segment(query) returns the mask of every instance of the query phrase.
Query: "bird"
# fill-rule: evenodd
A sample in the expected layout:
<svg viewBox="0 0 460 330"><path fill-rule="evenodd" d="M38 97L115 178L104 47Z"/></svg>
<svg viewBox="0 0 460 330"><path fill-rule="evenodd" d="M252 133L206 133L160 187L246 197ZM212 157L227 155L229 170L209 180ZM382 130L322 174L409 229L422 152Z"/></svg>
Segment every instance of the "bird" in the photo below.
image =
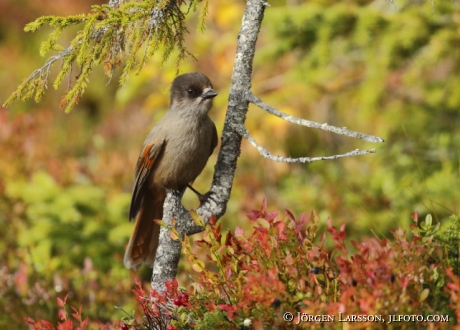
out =
<svg viewBox="0 0 460 330"><path fill-rule="evenodd" d="M170 92L170 108L152 129L146 138L136 164L134 183L129 213L129 221L135 220L135 224L125 252L124 263L126 268L136 270L144 263L153 268L155 254L158 246L160 227L154 220L161 220L163 216L163 206L166 195L165 188L179 191L182 197L185 190L197 177L201 173L217 144L218 138L216 127L208 115L212 107L214 97L219 94L213 90L213 86L208 77L201 73L195 72L179 75L172 81Z"/></svg>

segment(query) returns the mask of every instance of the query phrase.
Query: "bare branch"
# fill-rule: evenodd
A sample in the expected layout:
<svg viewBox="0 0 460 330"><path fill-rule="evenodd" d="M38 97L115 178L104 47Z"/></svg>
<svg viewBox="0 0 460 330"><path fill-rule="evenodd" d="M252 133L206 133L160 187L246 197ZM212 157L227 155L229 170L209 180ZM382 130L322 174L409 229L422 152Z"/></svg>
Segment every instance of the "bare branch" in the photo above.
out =
<svg viewBox="0 0 460 330"><path fill-rule="evenodd" d="M251 145L255 147L263 157L271 159L278 162L297 163L304 163L317 161L324 160L332 160L340 158L347 157L363 155L376 152L376 149L366 150L361 150L357 149L353 151L343 154L330 156L314 157L306 157L296 158L276 156L272 154L267 150L258 144L254 139L249 133L247 129L240 125L235 125L233 128L243 137L247 139Z"/></svg>
<svg viewBox="0 0 460 330"><path fill-rule="evenodd" d="M363 140L370 142L377 143L384 142L384 139L376 136L368 135L361 133L352 131L345 128L346 127L340 128L326 124L322 124L307 120L291 116L276 109L265 103L249 91L246 91L246 97L247 101L251 102L267 112L285 120L292 123L303 126L319 129L337 134L340 134Z"/></svg>

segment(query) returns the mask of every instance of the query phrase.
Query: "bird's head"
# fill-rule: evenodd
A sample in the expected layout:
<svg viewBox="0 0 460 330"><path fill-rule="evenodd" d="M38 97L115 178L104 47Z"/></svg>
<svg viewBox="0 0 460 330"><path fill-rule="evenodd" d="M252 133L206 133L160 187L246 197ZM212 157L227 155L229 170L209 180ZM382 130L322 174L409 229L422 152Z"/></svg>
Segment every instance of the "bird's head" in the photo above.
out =
<svg viewBox="0 0 460 330"><path fill-rule="evenodd" d="M171 91L171 109L185 115L200 116L207 115L212 106L213 98L218 94L213 89L211 81L204 74L198 73L187 73L176 77L172 84Z"/></svg>

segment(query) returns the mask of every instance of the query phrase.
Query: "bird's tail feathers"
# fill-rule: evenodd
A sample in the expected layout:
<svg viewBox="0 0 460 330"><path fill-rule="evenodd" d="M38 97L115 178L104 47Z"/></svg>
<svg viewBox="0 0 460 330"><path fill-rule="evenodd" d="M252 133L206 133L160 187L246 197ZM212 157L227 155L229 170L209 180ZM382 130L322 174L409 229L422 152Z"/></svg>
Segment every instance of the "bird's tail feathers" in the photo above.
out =
<svg viewBox="0 0 460 330"><path fill-rule="evenodd" d="M158 246L159 238L160 226L153 221L156 219L162 219L163 207L163 202L155 202L155 200L149 196L145 196L141 208L136 217L134 229L125 252L124 261L125 268L136 270L145 262L149 267L153 267L156 251Z"/></svg>

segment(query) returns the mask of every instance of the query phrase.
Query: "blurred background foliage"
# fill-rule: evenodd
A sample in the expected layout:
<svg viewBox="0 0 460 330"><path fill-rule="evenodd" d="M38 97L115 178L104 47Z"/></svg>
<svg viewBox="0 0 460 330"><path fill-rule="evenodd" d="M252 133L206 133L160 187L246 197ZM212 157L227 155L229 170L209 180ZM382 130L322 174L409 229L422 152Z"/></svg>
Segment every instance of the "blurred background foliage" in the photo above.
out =
<svg viewBox="0 0 460 330"><path fill-rule="evenodd" d="M355 239L370 235L385 236L397 226L408 227L411 212L432 213L439 221L459 212L459 179L460 33L460 4L455 1L424 2L420 1L314 0L309 1L273 0L267 10L258 42L253 75L253 93L271 105L292 115L383 137L386 143L378 145L292 125L250 106L246 126L256 140L275 154L294 157L331 155L355 149L377 148L378 153L366 156L306 164L283 164L264 159L244 140L227 214L222 219L224 228L251 227L244 215L266 198L272 208L292 210L295 214L316 209L324 226L329 216L335 225L347 222L348 237ZM55 299L68 293L71 305L83 304L91 317L104 321L120 318L124 314L114 309L115 304L131 311L135 304L131 291L135 275L149 282L149 268L133 273L123 268L122 258L132 227L127 218L135 162L145 136L168 107L168 87L176 72L174 59L160 67L161 58L153 58L139 74L132 77L127 85L119 87L115 78L110 82L98 69L78 106L68 115L58 108L65 86L57 91L50 89L40 104L15 102L9 109L0 109L0 328L15 324L25 327L22 318L26 316L51 320L57 313ZM84 0L78 1L0 0L0 100L4 101L33 70L43 65L45 59L38 56L39 45L50 30L44 29L33 34L23 33L23 25L42 15L67 15L90 11L90 5L105 1ZM190 17L188 48L199 60L185 60L180 72L199 71L209 76L219 94L211 113L220 133L223 125L238 32L245 1L211 1L205 33L195 31L197 15ZM217 151L194 186L202 192L209 188ZM196 207L199 201L187 191L183 203L188 207ZM186 265L182 265L178 281L185 286L188 280ZM62 44L73 36L70 30L64 33Z"/></svg>

